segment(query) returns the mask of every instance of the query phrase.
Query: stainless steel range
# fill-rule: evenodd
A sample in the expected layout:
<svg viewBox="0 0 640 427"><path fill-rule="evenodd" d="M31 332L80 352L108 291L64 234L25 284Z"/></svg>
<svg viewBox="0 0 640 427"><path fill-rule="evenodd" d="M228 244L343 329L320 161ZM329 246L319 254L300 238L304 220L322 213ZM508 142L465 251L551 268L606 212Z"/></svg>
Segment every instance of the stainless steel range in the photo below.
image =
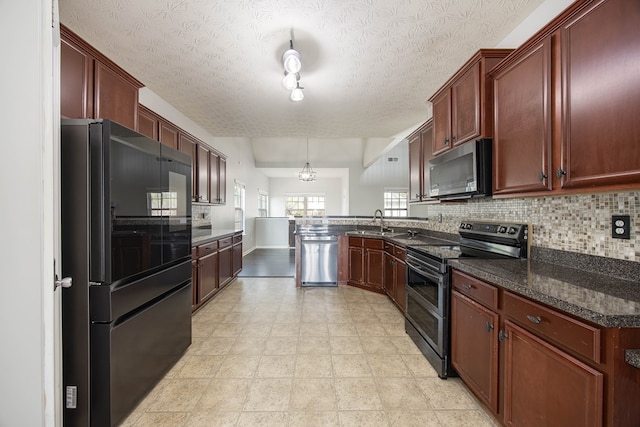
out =
<svg viewBox="0 0 640 427"><path fill-rule="evenodd" d="M526 258L528 254L528 224L495 223L472 221L465 221L459 225L459 241L449 241L436 239L416 245L408 245L407 250L406 320L405 325L406 331L435 369L441 378L455 375L450 363L450 275L449 260L464 257L487 258Z"/></svg>

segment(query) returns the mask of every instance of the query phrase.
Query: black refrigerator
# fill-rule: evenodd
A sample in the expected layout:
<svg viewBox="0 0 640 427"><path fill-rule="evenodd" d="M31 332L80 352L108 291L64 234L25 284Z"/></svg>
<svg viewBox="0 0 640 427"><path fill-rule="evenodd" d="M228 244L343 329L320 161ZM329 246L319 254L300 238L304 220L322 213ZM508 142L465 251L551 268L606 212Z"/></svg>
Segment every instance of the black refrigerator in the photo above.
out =
<svg viewBox="0 0 640 427"><path fill-rule="evenodd" d="M61 120L61 215L62 273L73 280L72 286L62 290L62 330L64 426L114 426L121 422L183 354L191 343L191 157L108 120L90 119Z"/></svg>

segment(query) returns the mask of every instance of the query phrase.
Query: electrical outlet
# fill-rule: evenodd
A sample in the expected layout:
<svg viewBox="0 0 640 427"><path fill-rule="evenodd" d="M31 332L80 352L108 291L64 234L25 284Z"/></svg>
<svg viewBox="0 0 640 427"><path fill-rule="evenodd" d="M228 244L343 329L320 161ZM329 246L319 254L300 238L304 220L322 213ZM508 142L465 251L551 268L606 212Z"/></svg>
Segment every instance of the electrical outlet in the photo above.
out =
<svg viewBox="0 0 640 427"><path fill-rule="evenodd" d="M630 239L630 215L612 215L612 238L617 239Z"/></svg>

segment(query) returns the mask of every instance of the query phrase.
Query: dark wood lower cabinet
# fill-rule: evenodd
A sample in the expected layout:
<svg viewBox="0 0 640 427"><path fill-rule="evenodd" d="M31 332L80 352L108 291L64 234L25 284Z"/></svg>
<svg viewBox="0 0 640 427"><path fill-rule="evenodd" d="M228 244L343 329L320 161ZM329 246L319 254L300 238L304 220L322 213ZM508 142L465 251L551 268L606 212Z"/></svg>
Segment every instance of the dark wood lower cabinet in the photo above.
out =
<svg viewBox="0 0 640 427"><path fill-rule="evenodd" d="M233 260L232 253L233 247L230 245L219 250L219 278L221 287L225 285L230 282L233 277L233 268L232 264Z"/></svg>
<svg viewBox="0 0 640 427"><path fill-rule="evenodd" d="M219 290L218 281L218 253L215 252L198 259L198 266L199 271L198 278L198 301L205 301Z"/></svg>
<svg viewBox="0 0 640 427"><path fill-rule="evenodd" d="M222 238L202 244L192 250L192 276L193 294L192 311L196 311L217 294L223 287L227 285L238 275L242 268L242 234L238 233L233 236Z"/></svg>
<svg viewBox="0 0 640 427"><path fill-rule="evenodd" d="M349 265L348 284L381 293L385 293L384 286L384 261L383 240L379 239L354 237L349 237Z"/></svg>
<svg viewBox="0 0 640 427"><path fill-rule="evenodd" d="M406 300L406 264L404 261L406 253L406 249L402 247L394 245L388 242L384 242L384 275L383 286L387 295L396 305L403 314L405 312Z"/></svg>
<svg viewBox="0 0 640 427"><path fill-rule="evenodd" d="M603 374L522 328L507 320L504 325L507 336L505 354L505 408L504 421L507 426L531 427L548 426L552 427L577 426L603 426Z"/></svg>
<svg viewBox="0 0 640 427"><path fill-rule="evenodd" d="M464 381L487 406L497 413L498 409L498 343L499 315L493 311L479 304L457 292L453 290L451 304L451 317L456 321L452 322L451 339L451 349L452 365Z"/></svg>

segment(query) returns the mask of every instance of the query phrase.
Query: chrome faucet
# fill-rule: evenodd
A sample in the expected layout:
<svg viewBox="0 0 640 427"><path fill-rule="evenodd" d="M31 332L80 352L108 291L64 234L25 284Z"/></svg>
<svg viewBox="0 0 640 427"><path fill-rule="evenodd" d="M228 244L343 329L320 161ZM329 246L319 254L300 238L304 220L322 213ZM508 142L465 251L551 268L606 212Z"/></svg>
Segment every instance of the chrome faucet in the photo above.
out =
<svg viewBox="0 0 640 427"><path fill-rule="evenodd" d="M375 223L378 213L381 215L379 217L380 221L380 232L384 232L384 221L383 212L379 209L377 209L374 213L374 215L371 221Z"/></svg>

